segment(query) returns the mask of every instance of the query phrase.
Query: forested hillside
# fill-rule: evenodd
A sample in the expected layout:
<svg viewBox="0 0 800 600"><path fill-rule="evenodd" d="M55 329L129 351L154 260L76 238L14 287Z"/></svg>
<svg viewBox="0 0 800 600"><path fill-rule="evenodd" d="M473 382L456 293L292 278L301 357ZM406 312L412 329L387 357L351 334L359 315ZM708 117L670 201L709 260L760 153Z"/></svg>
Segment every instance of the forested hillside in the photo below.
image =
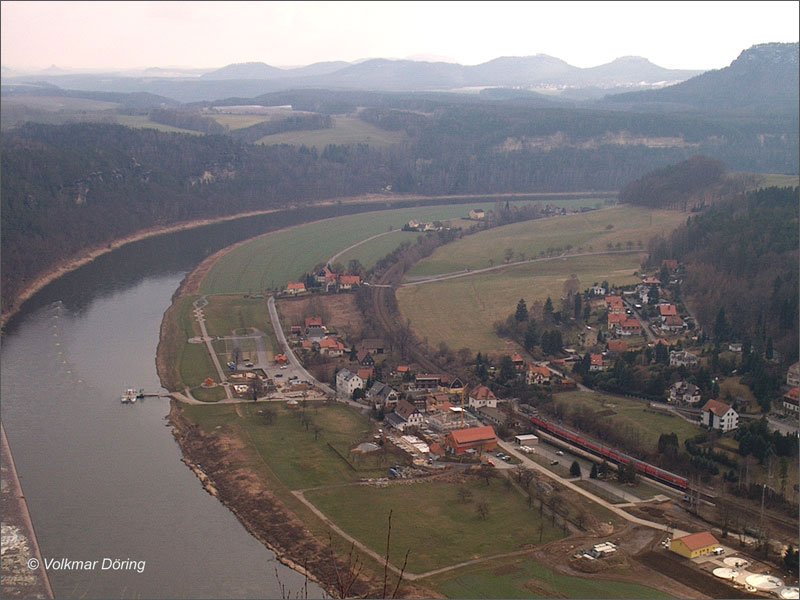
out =
<svg viewBox="0 0 800 600"><path fill-rule="evenodd" d="M798 231L800 207L800 194L798 188L777 188L773 187L739 196L717 204L691 218L667 239L653 240L650 262L659 266L663 258L675 258L686 264L687 273L681 290L689 299L699 321L710 337L718 341L745 341L763 353L769 348L779 352L790 363L798 357L798 266L800 259Z"/></svg>

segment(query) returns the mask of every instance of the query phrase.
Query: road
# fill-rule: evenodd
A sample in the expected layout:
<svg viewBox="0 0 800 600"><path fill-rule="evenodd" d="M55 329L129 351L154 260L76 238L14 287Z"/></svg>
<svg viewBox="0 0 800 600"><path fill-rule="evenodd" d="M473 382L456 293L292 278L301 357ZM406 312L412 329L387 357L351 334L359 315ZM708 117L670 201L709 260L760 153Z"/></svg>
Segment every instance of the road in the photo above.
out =
<svg viewBox="0 0 800 600"><path fill-rule="evenodd" d="M335 390L326 384L321 382L315 378L305 369L294 353L287 341L279 318L275 304L274 297L271 296L268 301L268 307L271 321L280 347L284 352L293 368L298 372L311 384L317 387L325 393L341 402L349 405L360 410L367 408L364 404L357 403L349 399L338 397Z"/></svg>
<svg viewBox="0 0 800 600"><path fill-rule="evenodd" d="M596 256L614 254L630 254L641 253L641 250L621 250L617 251L591 252L584 253L564 254L553 257L530 259L520 261L505 263L479 269L459 271L411 279L399 285L398 287L406 287L415 286L458 278L476 275L521 265L550 261L572 258L590 256Z"/></svg>
<svg viewBox="0 0 800 600"><path fill-rule="evenodd" d="M332 256L326 261L326 265L332 265L341 256L347 252L363 244L380 237L390 234L395 233L403 230L392 230L390 231L384 232L370 237L355 243Z"/></svg>
<svg viewBox="0 0 800 600"><path fill-rule="evenodd" d="M212 345L212 340L207 331L205 323L205 317L202 309L208 304L206 296L203 296L193 303L195 318L200 326L202 339L205 342L208 352L217 371L220 383L223 384L227 381L227 378L214 349ZM226 395L226 400L232 400L233 397L229 386L223 385Z"/></svg>
<svg viewBox="0 0 800 600"><path fill-rule="evenodd" d="M663 524L645 520L630 514L618 506L607 501L576 485L570 480L562 478L543 466L537 463L518 451L515 445L507 442L499 441L498 445L507 453L520 460L524 466L535 470L571 490L585 497L591 501L601 505L622 518L634 524L666 532L671 532L675 538L689 533L675 529Z"/></svg>

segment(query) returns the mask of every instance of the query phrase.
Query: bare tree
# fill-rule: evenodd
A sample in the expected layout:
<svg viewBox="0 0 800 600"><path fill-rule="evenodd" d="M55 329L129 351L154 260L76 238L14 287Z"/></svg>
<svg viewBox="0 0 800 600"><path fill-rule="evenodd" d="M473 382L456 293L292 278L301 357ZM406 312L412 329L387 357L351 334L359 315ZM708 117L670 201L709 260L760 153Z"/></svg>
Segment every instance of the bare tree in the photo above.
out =
<svg viewBox="0 0 800 600"><path fill-rule="evenodd" d="M476 506L476 511L480 519L485 520L488 518L490 510L488 502L484 501L480 501Z"/></svg>

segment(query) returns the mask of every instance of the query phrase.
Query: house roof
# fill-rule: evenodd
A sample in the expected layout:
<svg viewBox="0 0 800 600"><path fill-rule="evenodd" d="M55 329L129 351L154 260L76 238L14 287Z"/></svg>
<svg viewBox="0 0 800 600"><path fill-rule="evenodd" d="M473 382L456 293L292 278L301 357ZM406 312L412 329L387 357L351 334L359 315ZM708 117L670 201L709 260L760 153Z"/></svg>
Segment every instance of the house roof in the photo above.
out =
<svg viewBox="0 0 800 600"><path fill-rule="evenodd" d="M673 326L682 327L684 323L683 319L676 315L670 315L665 318L665 325L669 326Z"/></svg>
<svg viewBox="0 0 800 600"><path fill-rule="evenodd" d="M374 372L374 368L370 367L365 368L361 368L357 370L357 375L361 378L366 381L368 379L372 376Z"/></svg>
<svg viewBox="0 0 800 600"><path fill-rule="evenodd" d="M322 317L318 316L314 316L310 317L305 317L305 327L323 327L323 321Z"/></svg>
<svg viewBox="0 0 800 600"><path fill-rule="evenodd" d="M385 348L386 345L384 340L379 338L369 338L362 340L361 345L362 349L374 349Z"/></svg>
<svg viewBox="0 0 800 600"><path fill-rule="evenodd" d="M660 315L665 317L670 316L677 316L677 307L673 304L659 304L659 311Z"/></svg>
<svg viewBox="0 0 800 600"><path fill-rule="evenodd" d="M371 359L371 352L368 350L364 349L357 351L357 358L358 362L362 362L369 356Z"/></svg>
<svg viewBox="0 0 800 600"><path fill-rule="evenodd" d="M399 373L405 373L410 371L410 367L407 365L398 365L397 369L395 370Z"/></svg>
<svg viewBox="0 0 800 600"><path fill-rule="evenodd" d="M412 404L406 400L402 398L398 403L394 411L401 416L404 420L408 420L412 415L418 412L417 408Z"/></svg>
<svg viewBox="0 0 800 600"><path fill-rule="evenodd" d="M287 289L290 290L305 290L305 284L301 282L288 282L287 285Z"/></svg>
<svg viewBox="0 0 800 600"><path fill-rule="evenodd" d="M493 393L487 386L481 385L474 389L469 393L469 397L478 400L484 400L495 399L495 395Z"/></svg>
<svg viewBox="0 0 800 600"><path fill-rule="evenodd" d="M658 278L654 277L646 277L644 278L643 279L643 284L648 285L659 285L662 283L661 282Z"/></svg>
<svg viewBox="0 0 800 600"><path fill-rule="evenodd" d="M415 380L432 380L441 381L441 375L439 374L418 374L416 375L415 376Z"/></svg>
<svg viewBox="0 0 800 600"><path fill-rule="evenodd" d="M605 297L606 304L610 307L615 308L624 308L624 304L622 299L620 296L610 295Z"/></svg>
<svg viewBox="0 0 800 600"><path fill-rule="evenodd" d="M529 365L528 370L533 375L540 375L545 378L549 378L551 374L550 370L545 367L536 365Z"/></svg>
<svg viewBox="0 0 800 600"><path fill-rule="evenodd" d="M709 411L719 417L724 416L730 409L731 411L731 406L725 403L715 399L711 399L703 406L702 411L704 412Z"/></svg>
<svg viewBox="0 0 800 600"><path fill-rule="evenodd" d="M324 337L319 343L321 348L328 348L333 349L344 350L344 345L338 340L334 338L330 337Z"/></svg>
<svg viewBox="0 0 800 600"><path fill-rule="evenodd" d="M800 399L800 387L793 387L784 395L784 399L787 399L791 401L796 405Z"/></svg>
<svg viewBox="0 0 800 600"><path fill-rule="evenodd" d="M608 340L608 350L612 352L622 352L627 350L628 346L626 340Z"/></svg>
<svg viewBox="0 0 800 600"><path fill-rule="evenodd" d="M459 444L465 444L496 439L496 435L492 426L483 426L481 427L477 427L458 430L454 430L450 434L455 442Z"/></svg>
<svg viewBox="0 0 800 600"><path fill-rule="evenodd" d="M591 354L590 359L591 365L597 366L601 366L604 364L604 360L602 354Z"/></svg>
<svg viewBox="0 0 800 600"><path fill-rule="evenodd" d="M636 329L641 328L641 325L637 319L630 319L626 318L620 322L618 325L624 329Z"/></svg>
<svg viewBox="0 0 800 600"><path fill-rule="evenodd" d="M692 534L680 538L676 538L672 541L675 542L680 541L691 551L697 550L711 546L716 546L719 542L710 532L706 531Z"/></svg>
<svg viewBox="0 0 800 600"><path fill-rule="evenodd" d="M626 316L624 313L609 313L607 319L609 325L620 323L628 318Z"/></svg>
<svg viewBox="0 0 800 600"><path fill-rule="evenodd" d="M343 285L356 285L360 284L361 280L360 276L356 275L341 275L339 279L339 283Z"/></svg>
<svg viewBox="0 0 800 600"><path fill-rule="evenodd" d="M512 357L512 362L516 362L514 363L520 362L524 362L524 360L522 356L518 353L514 353Z"/></svg>

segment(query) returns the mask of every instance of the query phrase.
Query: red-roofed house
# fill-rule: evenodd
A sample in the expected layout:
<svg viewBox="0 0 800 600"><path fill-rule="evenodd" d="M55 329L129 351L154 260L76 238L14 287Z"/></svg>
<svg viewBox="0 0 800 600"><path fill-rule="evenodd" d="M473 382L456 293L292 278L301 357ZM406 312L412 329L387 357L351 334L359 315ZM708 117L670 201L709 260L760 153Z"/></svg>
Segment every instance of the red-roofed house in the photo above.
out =
<svg viewBox="0 0 800 600"><path fill-rule="evenodd" d="M527 374L526 375L526 384L531 385L535 384L537 385L550 384L551 373L549 369L543 366L533 365L529 365Z"/></svg>
<svg viewBox="0 0 800 600"><path fill-rule="evenodd" d="M662 261L662 266L667 268L669 272L673 272L677 270L678 266L678 261L674 259L665 259L663 260Z"/></svg>
<svg viewBox="0 0 800 600"><path fill-rule="evenodd" d="M710 554L719 546L719 543L711 533L707 532L700 532L673 539L670 544L670 550L678 554L687 558L694 558Z"/></svg>
<svg viewBox="0 0 800 600"><path fill-rule="evenodd" d="M712 429L720 429L723 433L738 428L738 415L729 404L711 398L702 408L702 424Z"/></svg>
<svg viewBox="0 0 800 600"><path fill-rule="evenodd" d="M642 281L643 285L661 285L662 282L657 278L655 277L644 277Z"/></svg>
<svg viewBox="0 0 800 600"><path fill-rule="evenodd" d="M685 327L685 323L679 316L675 315L671 315L664 318L660 329L667 331L674 332L682 331Z"/></svg>
<svg viewBox="0 0 800 600"><path fill-rule="evenodd" d="M624 302L620 296L609 295L605 297L606 304L610 313L620 312L624 313L625 309Z"/></svg>
<svg viewBox="0 0 800 600"><path fill-rule="evenodd" d="M484 426L451 431L447 436L445 442L446 449L451 453L457 455L463 455L469 450L474 450L480 452L489 452L495 449L497 445L497 439L493 427L489 426Z"/></svg>
<svg viewBox="0 0 800 600"><path fill-rule="evenodd" d="M301 294L306 292L306 288L304 283L300 282L288 282L285 292L288 294L293 295Z"/></svg>
<svg viewBox="0 0 800 600"><path fill-rule="evenodd" d="M374 367L366 367L364 368L357 369L356 373L362 380L366 381L371 378L374 374Z"/></svg>
<svg viewBox="0 0 800 600"><path fill-rule="evenodd" d="M602 371L607 369L607 365L605 363L604 358L602 354L590 354L590 371Z"/></svg>
<svg viewBox="0 0 800 600"><path fill-rule="evenodd" d="M339 290L346 290L351 289L356 286L360 285L361 281L360 276L356 275L341 275L339 278Z"/></svg>
<svg viewBox="0 0 800 600"><path fill-rule="evenodd" d="M468 395L468 404L470 407L477 408L488 406L495 409L497 405L497 399L493 392L488 387L481 385L471 390Z"/></svg>
<svg viewBox="0 0 800 600"><path fill-rule="evenodd" d="M627 319L627 315L624 313L609 313L607 316L607 324L609 330L613 330L618 324Z"/></svg>
<svg viewBox="0 0 800 600"><path fill-rule="evenodd" d="M678 316L676 305L672 304L659 304L659 313L662 318L670 316Z"/></svg>
<svg viewBox="0 0 800 600"><path fill-rule="evenodd" d="M305 317L305 328L314 327L323 327L323 321L322 317L316 316L311 317Z"/></svg>
<svg viewBox="0 0 800 600"><path fill-rule="evenodd" d="M785 413L797 415L800 411L800 387L792 387L783 397L783 409Z"/></svg>
<svg viewBox="0 0 800 600"><path fill-rule="evenodd" d="M609 340L607 346L608 351L612 353L621 353L627 351L628 345L625 340Z"/></svg>
<svg viewBox="0 0 800 600"><path fill-rule="evenodd" d="M523 370L525 366L525 362L523 357L518 353L514 353L511 359L515 369L519 371Z"/></svg>
<svg viewBox="0 0 800 600"><path fill-rule="evenodd" d="M343 343L331 337L326 337L319 342L320 354L332 357L339 357L343 355L346 349Z"/></svg>
<svg viewBox="0 0 800 600"><path fill-rule="evenodd" d="M633 335L641 335L641 325L637 319L626 319L617 324L616 331L617 334L626 336Z"/></svg>

